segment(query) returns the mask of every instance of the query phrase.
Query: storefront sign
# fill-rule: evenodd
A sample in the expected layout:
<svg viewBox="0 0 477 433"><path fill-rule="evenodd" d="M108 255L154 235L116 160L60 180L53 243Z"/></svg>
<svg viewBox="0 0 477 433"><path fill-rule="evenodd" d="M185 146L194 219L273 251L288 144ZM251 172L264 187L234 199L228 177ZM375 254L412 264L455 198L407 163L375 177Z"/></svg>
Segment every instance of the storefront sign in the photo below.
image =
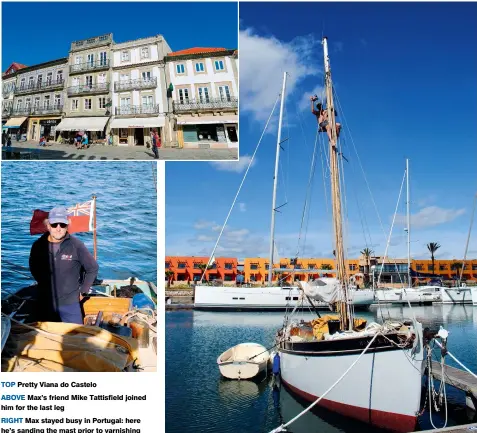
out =
<svg viewBox="0 0 477 433"><path fill-rule="evenodd" d="M40 120L40 125L54 125L56 126L59 122L60 124L61 119L47 119L43 120Z"/></svg>

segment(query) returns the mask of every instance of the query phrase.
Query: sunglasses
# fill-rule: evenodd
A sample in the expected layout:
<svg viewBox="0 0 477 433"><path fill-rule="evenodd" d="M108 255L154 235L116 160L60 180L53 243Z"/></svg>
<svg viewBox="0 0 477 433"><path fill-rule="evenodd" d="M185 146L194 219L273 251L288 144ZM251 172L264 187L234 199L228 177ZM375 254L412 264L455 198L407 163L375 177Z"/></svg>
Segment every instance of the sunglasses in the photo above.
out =
<svg viewBox="0 0 477 433"><path fill-rule="evenodd" d="M58 225L62 228L66 228L68 225L69 224L61 223L50 223L50 226L53 228L57 228L58 226Z"/></svg>

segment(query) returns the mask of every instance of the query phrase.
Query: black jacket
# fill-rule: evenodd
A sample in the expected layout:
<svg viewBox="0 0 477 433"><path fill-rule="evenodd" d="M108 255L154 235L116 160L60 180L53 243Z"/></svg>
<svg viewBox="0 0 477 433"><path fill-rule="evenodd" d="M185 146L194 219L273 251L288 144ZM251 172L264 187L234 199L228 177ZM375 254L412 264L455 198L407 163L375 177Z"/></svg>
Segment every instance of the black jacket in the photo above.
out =
<svg viewBox="0 0 477 433"><path fill-rule="evenodd" d="M33 276L38 283L44 305L56 310L58 306L69 305L79 302L79 293L88 291L95 279L99 268L97 263L92 255L81 241L68 233L61 243L58 251L54 257L51 251L48 239L49 233L46 233L32 244L29 262L30 270Z"/></svg>

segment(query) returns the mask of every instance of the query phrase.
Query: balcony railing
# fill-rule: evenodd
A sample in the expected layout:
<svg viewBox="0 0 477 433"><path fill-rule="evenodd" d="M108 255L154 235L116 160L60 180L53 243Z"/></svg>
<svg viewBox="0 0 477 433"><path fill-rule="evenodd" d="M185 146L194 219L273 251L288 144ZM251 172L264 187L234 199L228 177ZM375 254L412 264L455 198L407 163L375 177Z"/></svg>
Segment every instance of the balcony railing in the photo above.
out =
<svg viewBox="0 0 477 433"><path fill-rule="evenodd" d="M148 80L139 79L123 81L115 82L114 85L114 91L131 90L139 89L156 88L157 86L157 77L154 77Z"/></svg>
<svg viewBox="0 0 477 433"><path fill-rule="evenodd" d="M238 97L224 97L222 98L214 98L192 99L181 101L174 101L173 108L175 113L181 112L200 111L209 110L238 109Z"/></svg>
<svg viewBox="0 0 477 433"><path fill-rule="evenodd" d="M48 80L44 82L28 85L21 86L15 89L14 94L16 95L25 94L44 91L47 90L51 90L57 88L61 88L64 86L65 80L61 79L60 80L50 81Z"/></svg>
<svg viewBox="0 0 477 433"><path fill-rule="evenodd" d="M22 115L23 116L27 116L29 115L31 111L31 107L25 107L27 108L20 107L22 108L16 108L12 109L11 114L11 115L16 116Z"/></svg>
<svg viewBox="0 0 477 433"><path fill-rule="evenodd" d="M83 49L87 49L99 46L106 45L112 42L112 34L103 35L85 40L75 41L71 43L71 51L74 51Z"/></svg>
<svg viewBox="0 0 477 433"><path fill-rule="evenodd" d="M116 107L115 111L115 115L120 116L125 115L129 115L152 114L159 114L160 110L159 105L140 105L136 106L128 106Z"/></svg>
<svg viewBox="0 0 477 433"><path fill-rule="evenodd" d="M81 73L85 71L108 69L109 69L110 61L110 59L102 59L104 60L99 60L91 62L80 63L78 64L70 65L69 70L70 70L70 74Z"/></svg>
<svg viewBox="0 0 477 433"><path fill-rule="evenodd" d="M33 107L31 110L31 114L38 115L59 114L63 112L63 105L52 105L54 106L40 107Z"/></svg>
<svg viewBox="0 0 477 433"><path fill-rule="evenodd" d="M109 83L97 83L95 84L89 84L85 85L75 86L68 87L67 92L68 96L75 95L88 94L101 93L105 93L109 92Z"/></svg>

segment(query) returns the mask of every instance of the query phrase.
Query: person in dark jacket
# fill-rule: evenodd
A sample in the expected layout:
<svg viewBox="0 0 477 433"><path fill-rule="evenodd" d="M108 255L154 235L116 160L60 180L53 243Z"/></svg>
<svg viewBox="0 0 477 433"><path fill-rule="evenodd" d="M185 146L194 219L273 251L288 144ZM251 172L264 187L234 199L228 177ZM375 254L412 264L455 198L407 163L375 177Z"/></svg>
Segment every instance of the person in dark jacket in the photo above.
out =
<svg viewBox="0 0 477 433"><path fill-rule="evenodd" d="M48 231L33 243L30 254L29 264L31 273L39 285L39 297L42 308L49 321L83 324L83 319L80 304L80 294L87 292L95 280L98 273L98 264L81 240L68 233L68 226L67 209L60 207L55 207L50 211L46 224Z"/></svg>

